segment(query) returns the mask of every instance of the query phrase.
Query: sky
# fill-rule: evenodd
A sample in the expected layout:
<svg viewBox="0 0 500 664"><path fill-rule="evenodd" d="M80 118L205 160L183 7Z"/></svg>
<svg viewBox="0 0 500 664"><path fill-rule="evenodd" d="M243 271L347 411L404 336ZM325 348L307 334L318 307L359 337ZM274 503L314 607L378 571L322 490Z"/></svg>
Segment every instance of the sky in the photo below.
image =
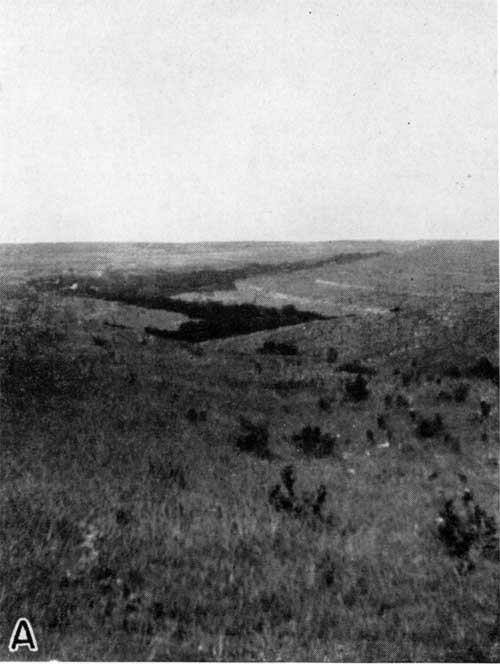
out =
<svg viewBox="0 0 500 664"><path fill-rule="evenodd" d="M109 241L173 242L250 240L427 239L486 239L498 237L496 1L490 0L210 0L0 0L0 242Z"/></svg>

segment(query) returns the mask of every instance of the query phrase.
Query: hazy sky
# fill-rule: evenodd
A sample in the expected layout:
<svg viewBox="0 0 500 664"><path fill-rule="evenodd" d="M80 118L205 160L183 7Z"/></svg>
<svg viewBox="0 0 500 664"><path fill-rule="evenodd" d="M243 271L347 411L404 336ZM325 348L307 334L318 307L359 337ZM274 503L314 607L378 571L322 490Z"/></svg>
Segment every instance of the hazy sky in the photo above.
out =
<svg viewBox="0 0 500 664"><path fill-rule="evenodd" d="M498 236L497 188L496 5L494 0L261 0L0 0L0 241L159 241L393 238L492 238Z"/></svg>

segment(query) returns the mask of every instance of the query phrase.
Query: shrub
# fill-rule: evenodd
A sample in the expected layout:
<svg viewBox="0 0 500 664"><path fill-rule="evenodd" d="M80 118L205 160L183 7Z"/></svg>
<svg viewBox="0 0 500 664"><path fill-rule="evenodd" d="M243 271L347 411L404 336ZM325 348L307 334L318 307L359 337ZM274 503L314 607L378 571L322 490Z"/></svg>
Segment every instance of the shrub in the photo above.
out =
<svg viewBox="0 0 500 664"><path fill-rule="evenodd" d="M443 369L443 376L451 378L460 378L461 376L461 372L459 368L455 365L449 365Z"/></svg>
<svg viewBox="0 0 500 664"><path fill-rule="evenodd" d="M339 354L337 349L333 347L329 347L327 351L327 362L332 364L336 362Z"/></svg>
<svg viewBox="0 0 500 664"><path fill-rule="evenodd" d="M271 455L269 448L269 434L268 427L263 423L254 423L240 416L240 424L243 430L237 441L237 446L241 451L254 454L262 458L269 458Z"/></svg>
<svg viewBox="0 0 500 664"><path fill-rule="evenodd" d="M457 403L463 403L467 400L470 390L470 386L466 383L460 383L454 391L454 398Z"/></svg>
<svg viewBox="0 0 500 664"><path fill-rule="evenodd" d="M345 390L347 398L353 401L357 401L358 402L367 399L369 395L369 390L367 386L367 381L360 372L353 381L348 381L345 386Z"/></svg>
<svg viewBox="0 0 500 664"><path fill-rule="evenodd" d="M408 408L410 404L408 398L402 394L398 394L396 398L396 406L399 408Z"/></svg>
<svg viewBox="0 0 500 664"><path fill-rule="evenodd" d="M411 372L405 372L401 374L402 385L405 387L409 387L411 383L412 379L413 376Z"/></svg>
<svg viewBox="0 0 500 664"><path fill-rule="evenodd" d="M461 497L462 507L461 513L456 510L454 499L447 499L443 508L439 513L437 520L437 536L444 545L449 556L459 558L459 570L465 572L474 569L475 564L472 558L473 552L490 560L498 561L499 547L497 536L497 527L494 517L488 515L478 504L474 505L474 499L470 490L466 489Z"/></svg>
<svg viewBox="0 0 500 664"><path fill-rule="evenodd" d="M480 404L481 414L483 418L488 418L490 414L491 410L491 404L485 400L481 398Z"/></svg>
<svg viewBox="0 0 500 664"><path fill-rule="evenodd" d="M443 421L441 416L438 412L433 418L422 418L419 423L417 427L417 434L422 438L429 438L434 437L438 435L443 432L444 426Z"/></svg>
<svg viewBox="0 0 500 664"><path fill-rule="evenodd" d="M318 402L318 407L321 411L328 412L331 410L331 405L330 400L325 397L320 397L320 398Z"/></svg>
<svg viewBox="0 0 500 664"><path fill-rule="evenodd" d="M280 483L276 484L269 492L269 501L276 511L284 511L296 517L314 517L321 521L325 520L322 511L327 495L327 489L322 483L314 493L304 491L300 497L295 492L296 473L294 465L288 465L283 468L280 475L285 488L284 492Z"/></svg>
<svg viewBox="0 0 500 664"><path fill-rule="evenodd" d="M265 354L276 354L280 355L289 356L297 355L299 351L297 347L294 343L286 342L277 342L270 340L265 342L259 350L260 353Z"/></svg>
<svg viewBox="0 0 500 664"><path fill-rule="evenodd" d="M376 370L360 363L358 359L353 361L344 363L337 368L337 371L341 371L345 372L371 376L376 374Z"/></svg>
<svg viewBox="0 0 500 664"><path fill-rule="evenodd" d="M326 433L322 433L319 426L312 427L308 425L303 428L300 433L293 435L292 439L302 453L308 456L322 457L331 455L335 451L336 438Z"/></svg>
<svg viewBox="0 0 500 664"><path fill-rule="evenodd" d="M485 380L492 380L498 387L499 383L499 367L492 364L489 359L485 357L481 357L475 364L466 371L469 376Z"/></svg>

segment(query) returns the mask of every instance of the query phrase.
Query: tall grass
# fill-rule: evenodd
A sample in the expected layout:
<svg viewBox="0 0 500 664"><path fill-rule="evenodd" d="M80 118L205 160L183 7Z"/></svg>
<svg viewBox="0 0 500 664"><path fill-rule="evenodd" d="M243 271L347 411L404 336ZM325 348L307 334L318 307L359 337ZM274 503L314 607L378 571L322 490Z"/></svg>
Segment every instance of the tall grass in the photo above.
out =
<svg viewBox="0 0 500 664"><path fill-rule="evenodd" d="M2 355L2 447L0 517L3 540L1 572L0 634L7 635L18 617L27 616L35 629L42 659L282 660L393 661L495 661L499 654L496 628L498 562L480 556L472 573L461 575L443 546L434 521L439 512L440 491L452 492L456 486L450 477L436 488L428 478L430 467L457 468L463 461L442 446L434 453L427 445L440 445L434 439L419 441L403 409L385 415L398 437L411 436L412 450L395 445L366 454L362 441L344 442L355 435L351 421L364 433L388 392L387 377L370 379L370 399L349 400L320 415L324 430L341 431L338 453L318 458L297 451L283 430L298 431L297 421L308 407L286 396L292 412L267 428L239 427L250 382L236 392L220 382L221 356L207 349L202 358L123 344L121 364L106 348L84 343L79 322L56 301L28 300L16 303L15 321L5 325ZM293 511L277 510L268 497L285 462L293 459L298 472L292 488L305 515L310 504L312 518L294 518ZM468 473L476 479L478 499L491 512L495 509L490 489L480 483L484 453L479 448L468 450ZM186 424L184 405L200 386L204 380L207 418ZM262 436L257 443L237 445L238 436ZM278 418L282 401L270 402L264 405ZM314 510L322 485L320 513L329 518L316 518ZM7 659L5 638L0 654ZM163 381L152 381L159 371Z"/></svg>

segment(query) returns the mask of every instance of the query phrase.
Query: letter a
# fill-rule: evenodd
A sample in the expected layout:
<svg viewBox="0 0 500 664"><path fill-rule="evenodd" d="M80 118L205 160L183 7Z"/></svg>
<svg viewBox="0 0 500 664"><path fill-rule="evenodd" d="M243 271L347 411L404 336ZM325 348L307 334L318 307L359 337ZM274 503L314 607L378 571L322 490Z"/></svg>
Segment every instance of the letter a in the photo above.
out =
<svg viewBox="0 0 500 664"><path fill-rule="evenodd" d="M10 652L16 652L21 647L28 647L31 652L37 652L38 648L35 636L29 620L25 618L19 618L12 632L8 647Z"/></svg>

